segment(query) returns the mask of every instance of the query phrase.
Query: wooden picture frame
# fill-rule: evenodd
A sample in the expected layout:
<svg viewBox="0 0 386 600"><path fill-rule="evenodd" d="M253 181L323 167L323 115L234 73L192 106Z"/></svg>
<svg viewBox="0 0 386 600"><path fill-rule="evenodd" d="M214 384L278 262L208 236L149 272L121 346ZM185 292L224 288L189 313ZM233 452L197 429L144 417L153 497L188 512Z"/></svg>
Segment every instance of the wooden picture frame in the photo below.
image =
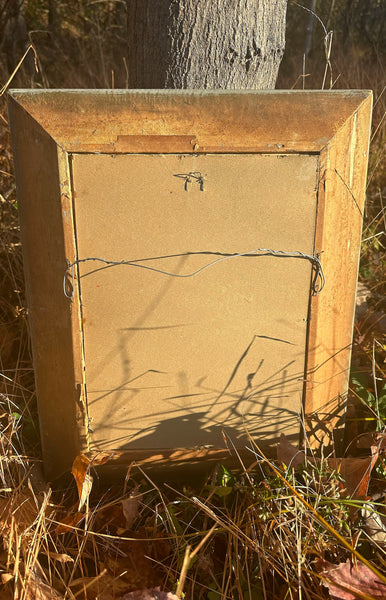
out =
<svg viewBox="0 0 386 600"><path fill-rule="evenodd" d="M248 434L268 452L284 432L297 443L305 432L311 445L330 444L335 430L342 427L348 385L357 276L368 157L372 96L370 91L263 91L121 90L13 90L8 94L30 323L45 467L48 478L68 470L78 452L111 452L114 464L127 464L132 460L154 466L225 459L234 444L241 452L248 444Z"/></svg>

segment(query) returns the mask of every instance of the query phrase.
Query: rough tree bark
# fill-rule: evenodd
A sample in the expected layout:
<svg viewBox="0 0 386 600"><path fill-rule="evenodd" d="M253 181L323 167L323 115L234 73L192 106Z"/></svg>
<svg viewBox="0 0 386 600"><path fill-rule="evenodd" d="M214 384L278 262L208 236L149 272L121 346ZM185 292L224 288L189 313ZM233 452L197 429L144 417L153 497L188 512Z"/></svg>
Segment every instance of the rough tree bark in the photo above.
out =
<svg viewBox="0 0 386 600"><path fill-rule="evenodd" d="M129 88L265 89L274 88L285 45L285 27L287 0L156 0L127 0L129 44L128 58L129 72Z"/></svg>

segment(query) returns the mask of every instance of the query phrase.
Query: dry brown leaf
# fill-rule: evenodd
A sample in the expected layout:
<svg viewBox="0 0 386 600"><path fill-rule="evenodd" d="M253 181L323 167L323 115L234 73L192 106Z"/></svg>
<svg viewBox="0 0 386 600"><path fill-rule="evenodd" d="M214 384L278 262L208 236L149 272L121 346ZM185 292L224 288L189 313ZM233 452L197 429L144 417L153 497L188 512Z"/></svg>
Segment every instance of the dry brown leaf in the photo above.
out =
<svg viewBox="0 0 386 600"><path fill-rule="evenodd" d="M145 547L141 544L145 541L139 540L140 547L129 544L120 545L120 550L126 549L127 553L126 557L109 558L106 562L107 567L96 577L85 577L74 580L71 584L72 593L88 600L123 600L154 600L180 600L174 595L160 591L160 587L146 588L132 592L137 586L152 585L156 585L153 575L154 571L150 562L143 554Z"/></svg>
<svg viewBox="0 0 386 600"><path fill-rule="evenodd" d="M103 533L105 532L111 534L122 535L126 531L125 520L121 503L117 502L116 504L103 506L95 512L95 526Z"/></svg>
<svg viewBox="0 0 386 600"><path fill-rule="evenodd" d="M113 587L119 586L119 591L123 592L127 592L149 586L155 586L161 582L157 578L157 570L154 566L154 563L147 557L151 556L151 548L148 542L144 539L138 539L136 540L128 540L119 544L119 555L116 553L109 553L104 555L103 560L108 571L116 580Z"/></svg>
<svg viewBox="0 0 386 600"><path fill-rule="evenodd" d="M0 594L1 600L14 600L15 596L14 593L13 584L6 585L11 580L3 581L3 575L9 575L7 574L2 574L2 584L0 587ZM13 576L11 576L11 579L13 579Z"/></svg>
<svg viewBox="0 0 386 600"><path fill-rule="evenodd" d="M99 600L118 600L121 596L116 594L116 590L114 587L115 582L113 577L104 570L98 577L84 577L74 580L70 585L73 594L78 598L90 600L95 600L96 597Z"/></svg>
<svg viewBox="0 0 386 600"><path fill-rule="evenodd" d="M10 581L14 578L14 575L13 575L9 573L2 573L1 576L1 581L3 585L4 585Z"/></svg>
<svg viewBox="0 0 386 600"><path fill-rule="evenodd" d="M78 526L84 518L84 514L81 512L75 512L77 513L67 515L61 519L57 526L56 531L57 534L63 534L68 532L72 530L73 528Z"/></svg>
<svg viewBox="0 0 386 600"><path fill-rule="evenodd" d="M378 432L375 431L371 432L366 432L365 434L361 434L359 438L356 443L356 448L369 448L373 446L377 446L378 450L386 448L386 433Z"/></svg>
<svg viewBox="0 0 386 600"><path fill-rule="evenodd" d="M91 492L92 487L93 483L93 477L88 473L86 473L84 477L80 495L79 499L78 510L79 511L83 510L82 509L85 505Z"/></svg>
<svg viewBox="0 0 386 600"><path fill-rule="evenodd" d="M354 566L348 558L346 562L336 565L324 560L320 560L316 561L316 568L322 578L323 585L328 588L331 597L335 600L356 600L360 594L379 599L386 600L386 585L365 565L359 562Z"/></svg>
<svg viewBox="0 0 386 600"><path fill-rule="evenodd" d="M73 475L77 485L79 500L78 511L80 511L85 504L91 491L93 481L92 477L89 473L90 464L90 460L83 454L79 454L75 459L72 466L72 475Z"/></svg>
<svg viewBox="0 0 386 600"><path fill-rule="evenodd" d="M13 515L16 523L20 532L29 529L36 519L39 513L39 510L29 491L15 491L7 500L1 499L0 512L1 513L0 520L5 525L10 519L11 515Z"/></svg>
<svg viewBox="0 0 386 600"><path fill-rule="evenodd" d="M142 494L138 493L137 491L133 491L129 496L129 497L121 501L123 514L125 518L126 528L130 530L137 516L140 503L142 499Z"/></svg>
<svg viewBox="0 0 386 600"><path fill-rule="evenodd" d="M70 556L67 554L63 554L52 552L47 552L48 556L54 560L55 560L61 563L74 562L74 559Z"/></svg>
<svg viewBox="0 0 386 600"><path fill-rule="evenodd" d="M358 499L363 499L367 496L371 472L378 458L378 452L370 457L358 458L328 459L329 466L335 470L341 473L345 483L345 488L347 493L351 498Z"/></svg>
<svg viewBox="0 0 386 600"><path fill-rule="evenodd" d="M25 600L64 600L64 597L60 594L51 586L42 581L39 577L31 573L26 587L26 592L24 596Z"/></svg>
<svg viewBox="0 0 386 600"><path fill-rule="evenodd" d="M79 454L75 459L72 466L72 476L73 474L77 486L79 499L78 512L82 509L86 503L92 489L93 479L89 471L91 466L101 465L107 462L112 455L105 453L100 453L87 456L84 454Z"/></svg>
<svg viewBox="0 0 386 600"><path fill-rule="evenodd" d="M277 447L277 457L279 461L292 468L295 468L301 465L305 462L305 455L303 451L301 451L290 443L285 435L286 434L281 434L279 443Z"/></svg>
<svg viewBox="0 0 386 600"><path fill-rule="evenodd" d="M98 567L106 570L106 576L98 583L100 590L112 591L117 599L123 595L132 591L144 589L152 589L162 585L164 578L164 570L157 565L162 564L170 553L170 545L162 538L155 540L146 540L147 532L144 527L135 532L130 532L130 536L137 539L123 539L119 541L115 541L114 545L106 550L101 558L103 562ZM107 582L109 577L112 583Z"/></svg>
<svg viewBox="0 0 386 600"><path fill-rule="evenodd" d="M372 446L372 456L363 458L328 458L326 461L329 467L340 473L344 481L344 488L346 492L351 498L358 499L365 498L367 494L371 472L378 458L378 447ZM289 466L296 468L305 462L305 454L290 443L284 434L282 434L277 449L278 460ZM307 462L313 464L319 464L321 459L315 459L311 457L307 457Z"/></svg>
<svg viewBox="0 0 386 600"><path fill-rule="evenodd" d="M161 591L159 587L155 587L157 588L138 590L126 594L119 600L179 600L179 597L172 593L168 592Z"/></svg>
<svg viewBox="0 0 386 600"><path fill-rule="evenodd" d="M386 546L386 505L383 501L382 506L373 504L371 502L363 504L361 512L364 523L364 529L372 540L372 541L381 546Z"/></svg>

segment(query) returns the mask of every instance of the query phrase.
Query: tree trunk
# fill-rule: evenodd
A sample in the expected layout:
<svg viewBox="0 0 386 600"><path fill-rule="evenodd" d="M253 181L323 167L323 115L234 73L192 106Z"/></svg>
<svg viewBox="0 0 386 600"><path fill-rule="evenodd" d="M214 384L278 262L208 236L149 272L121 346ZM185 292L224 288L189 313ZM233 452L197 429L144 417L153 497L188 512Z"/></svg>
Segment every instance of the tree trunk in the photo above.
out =
<svg viewBox="0 0 386 600"><path fill-rule="evenodd" d="M285 24L287 0L156 0L127 0L129 43L129 87L134 88L270 89L274 88L285 45Z"/></svg>
<svg viewBox="0 0 386 600"><path fill-rule="evenodd" d="M51 35L54 42L57 42L61 32L61 22L59 12L58 10L59 6L57 0L49 0L48 5L48 29Z"/></svg>
<svg viewBox="0 0 386 600"><path fill-rule="evenodd" d="M24 7L23 3L18 0L9 0L1 6L0 37L0 50L6 57L8 72L11 73L24 53L30 40L29 39ZM34 63L31 51L26 57L21 68L30 77L34 77Z"/></svg>

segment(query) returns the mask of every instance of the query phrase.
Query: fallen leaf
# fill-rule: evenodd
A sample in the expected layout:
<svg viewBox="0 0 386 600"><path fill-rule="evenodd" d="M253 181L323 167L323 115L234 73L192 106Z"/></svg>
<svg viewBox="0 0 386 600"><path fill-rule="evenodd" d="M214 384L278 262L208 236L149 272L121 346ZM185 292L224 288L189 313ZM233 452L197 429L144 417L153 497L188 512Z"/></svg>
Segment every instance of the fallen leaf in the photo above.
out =
<svg viewBox="0 0 386 600"><path fill-rule="evenodd" d="M380 507L381 501L376 505L369 502L364 503L361 512L364 523L364 529L372 540L372 541L381 546L386 546L386 506L384 500Z"/></svg>
<svg viewBox="0 0 386 600"><path fill-rule="evenodd" d="M56 531L57 534L63 534L68 532L72 530L73 528L78 526L84 518L84 514L81 512L75 512L77 513L67 515L61 519L57 526Z"/></svg>
<svg viewBox="0 0 386 600"><path fill-rule="evenodd" d="M356 443L356 448L369 448L373 446L377 446L378 450L386 448L386 433L378 432L375 431L371 432L367 432L360 435Z"/></svg>
<svg viewBox="0 0 386 600"><path fill-rule="evenodd" d="M288 467L295 468L301 465L305 462L305 455L303 451L301 451L290 443L285 435L286 434L281 434L280 440L277 449L277 456L278 460L288 466Z"/></svg>
<svg viewBox="0 0 386 600"><path fill-rule="evenodd" d="M138 590L126 594L119 600L181 600L175 594L168 592L161 591L159 587L155 587L157 588Z"/></svg>
<svg viewBox="0 0 386 600"><path fill-rule="evenodd" d="M344 481L342 487L351 498L358 499L364 499L367 495L371 472L378 458L379 451L377 446L371 446L372 456L363 458L329 458L325 459L329 467L340 473ZM284 434L282 434L277 449L278 460L288 466L296 468L305 462L306 458L304 453L290 443ZM311 457L307 457L307 462L313 464L320 464L320 459Z"/></svg>
<svg viewBox="0 0 386 600"><path fill-rule="evenodd" d="M82 509L85 505L91 492L92 487L93 483L93 477L88 473L86 473L83 480L81 491L79 498L78 511L81 511Z"/></svg>
<svg viewBox="0 0 386 600"><path fill-rule="evenodd" d="M14 516L19 532L29 530L36 519L38 515L39 511L35 503L31 494L27 491L20 491L16 490L8 499L0 499L0 522L2 526L10 526L11 516Z"/></svg>
<svg viewBox="0 0 386 600"><path fill-rule="evenodd" d="M74 559L70 556L67 554L63 554L52 552L47 552L48 556L54 560L55 560L61 563L74 562Z"/></svg>
<svg viewBox="0 0 386 600"><path fill-rule="evenodd" d="M64 597L60 594L51 586L42 581L39 577L31 573L27 584L25 588L25 595L22 596L27 600L64 600Z"/></svg>
<svg viewBox="0 0 386 600"><path fill-rule="evenodd" d="M137 491L133 491L129 496L129 497L121 501L123 514L125 518L126 525L126 529L131 529L132 526L137 516L140 503L142 499L142 494L138 493Z"/></svg>
<svg viewBox="0 0 386 600"><path fill-rule="evenodd" d="M79 454L75 459L72 466L72 476L73 474L77 486L79 499L78 512L82 509L87 500L92 488L92 484L93 480L91 475L89 473L90 464L90 460L83 454Z"/></svg>
<svg viewBox="0 0 386 600"><path fill-rule="evenodd" d="M372 457L358 458L327 459L328 465L341 474L344 481L344 485L347 495L355 499L362 499L366 498L368 490L371 472L378 457L370 456Z"/></svg>
<svg viewBox="0 0 386 600"><path fill-rule="evenodd" d="M106 568L96 577L83 577L72 581L70 585L72 593L76 596L82 595L89 600L127 600L180 600L174 595L160 591L160 587L155 587L160 579L152 563L143 553L150 550L146 540L140 540L119 544L119 554L114 557L106 555L104 556ZM144 585L154 585L150 588L145 588ZM127 556L121 556L125 552ZM137 586L142 589L136 590Z"/></svg>
<svg viewBox="0 0 386 600"><path fill-rule="evenodd" d="M103 561L110 575L115 579L114 586L114 591L116 591L118 585L122 594L128 592L148 586L155 586L162 583L158 570L151 559L152 553L151 544L145 539L141 539L138 532L132 535L138 536L138 539L132 540L125 540L117 545L117 551L106 552L103 557Z"/></svg>
<svg viewBox="0 0 386 600"><path fill-rule="evenodd" d="M328 588L331 597L335 600L357 600L359 594L370 596L369 597L386 600L386 585L365 565L359 562L353 565L348 558L346 562L335 565L324 560L320 559L315 564L317 570L322 578L323 585Z"/></svg>
<svg viewBox="0 0 386 600"><path fill-rule="evenodd" d="M95 600L96 597L99 600L117 600L122 596L116 593L117 589L114 590L114 578L105 570L95 577L83 577L72 581L70 585L71 590L75 597L90 600ZM125 591L123 588L122 593Z"/></svg>
<svg viewBox="0 0 386 600"><path fill-rule="evenodd" d="M75 459L72 466L72 476L73 474L77 486L79 499L78 512L82 509L86 503L92 489L93 479L89 471L91 466L101 465L107 462L112 455L104 453L100 453L87 456L84 454L79 454Z"/></svg>
<svg viewBox="0 0 386 600"><path fill-rule="evenodd" d="M1 600L14 600L15 596L13 583L9 583L13 580L14 580L14 576L7 573L3 573L1 576L1 581L0 592Z"/></svg>
<svg viewBox="0 0 386 600"><path fill-rule="evenodd" d="M101 533L106 533L114 535L122 535L127 529L125 525L125 519L121 502L118 502L112 505L103 506L94 512L95 520L95 525Z"/></svg>

